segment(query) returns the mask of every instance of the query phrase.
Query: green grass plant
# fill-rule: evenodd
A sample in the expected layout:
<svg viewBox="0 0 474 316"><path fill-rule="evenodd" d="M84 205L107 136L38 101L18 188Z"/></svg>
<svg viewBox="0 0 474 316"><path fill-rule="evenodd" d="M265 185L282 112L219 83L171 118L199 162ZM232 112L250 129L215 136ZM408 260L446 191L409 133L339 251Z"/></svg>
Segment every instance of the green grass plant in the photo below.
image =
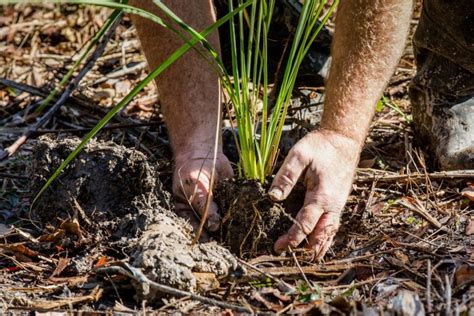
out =
<svg viewBox="0 0 474 316"><path fill-rule="evenodd" d="M338 0L334 1L329 5L327 0L306 0L303 4L289 53L283 64L283 76L277 92L275 104L269 104L268 36L271 29L275 0L252 1L250 8L242 11L230 20L230 34L233 81L226 80L231 76L222 77L223 86L229 96L235 113L238 132L238 148L240 157L239 170L240 175L248 179L256 179L263 183L268 175L272 174L277 155L287 111L300 67L312 44L338 3ZM233 2L229 0L229 11L234 10ZM242 0L238 0L238 5L242 4Z"/></svg>

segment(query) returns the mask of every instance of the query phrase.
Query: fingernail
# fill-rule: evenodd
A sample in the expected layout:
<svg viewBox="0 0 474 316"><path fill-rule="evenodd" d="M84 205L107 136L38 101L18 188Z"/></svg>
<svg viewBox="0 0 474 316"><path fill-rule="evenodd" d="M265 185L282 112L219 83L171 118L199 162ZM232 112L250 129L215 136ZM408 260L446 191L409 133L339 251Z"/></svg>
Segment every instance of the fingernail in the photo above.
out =
<svg viewBox="0 0 474 316"><path fill-rule="evenodd" d="M286 241L285 236L281 236L275 243L274 246L274 250L277 254L281 254L285 249L286 245Z"/></svg>
<svg viewBox="0 0 474 316"><path fill-rule="evenodd" d="M279 188L274 187L273 189L272 187L269 193L271 199L276 200L278 201L282 199L283 193Z"/></svg>

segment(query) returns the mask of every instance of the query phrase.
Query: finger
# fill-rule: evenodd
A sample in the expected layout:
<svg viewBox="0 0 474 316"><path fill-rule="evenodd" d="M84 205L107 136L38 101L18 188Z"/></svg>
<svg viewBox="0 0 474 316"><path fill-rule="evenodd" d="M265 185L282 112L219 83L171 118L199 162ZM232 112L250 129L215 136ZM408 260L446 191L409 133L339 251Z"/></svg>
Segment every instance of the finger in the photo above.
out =
<svg viewBox="0 0 474 316"><path fill-rule="evenodd" d="M195 232L198 229L199 225L199 221L196 216L194 212L189 206L187 203L183 203L177 202L175 204L175 213L180 217L186 220L192 227ZM199 240L201 242L205 242L209 241L209 237L206 231L204 229Z"/></svg>
<svg viewBox="0 0 474 316"><path fill-rule="evenodd" d="M183 181L175 194L179 202L184 204L187 203L187 207L193 210L202 216L205 211L206 203L209 193L209 177L205 170L191 172L188 178ZM217 205L212 200L209 205L207 216L207 226L209 230L214 231L218 229L220 221L220 217Z"/></svg>
<svg viewBox="0 0 474 316"><path fill-rule="evenodd" d="M308 247L314 249L316 257L318 259L323 257L332 244L333 239L339 227L339 214L332 212L333 213L328 212L323 214L317 224L314 230L310 235L308 239Z"/></svg>
<svg viewBox="0 0 474 316"><path fill-rule="evenodd" d="M205 212L206 202L209 196L209 183L208 179L198 180L197 187L193 198L191 202L192 207L202 216ZM210 231L216 231L219 227L220 222L221 218L219 212L218 206L215 202L211 200L208 209L206 222L207 226Z"/></svg>
<svg viewBox="0 0 474 316"><path fill-rule="evenodd" d="M334 238L334 234L333 236L329 237L322 245L319 250L319 252L315 252L315 260L322 259L327 252L329 250L333 243Z"/></svg>
<svg viewBox="0 0 474 316"><path fill-rule="evenodd" d="M288 233L280 237L275 244L274 248L276 252L280 252L290 247L294 248L298 246L314 229L319 219L323 213L322 209L315 203L308 203L300 210L295 219L295 222L289 230Z"/></svg>
<svg viewBox="0 0 474 316"><path fill-rule="evenodd" d="M217 177L217 181L233 178L234 174L232 167L228 160L225 160L218 164L217 169L218 172Z"/></svg>
<svg viewBox="0 0 474 316"><path fill-rule="evenodd" d="M285 199L289 194L303 172L307 166L307 162L304 161L303 156L298 150L294 148L290 152L286 158L282 166L277 173L273 181L270 189L269 194L272 200L277 201L281 201Z"/></svg>

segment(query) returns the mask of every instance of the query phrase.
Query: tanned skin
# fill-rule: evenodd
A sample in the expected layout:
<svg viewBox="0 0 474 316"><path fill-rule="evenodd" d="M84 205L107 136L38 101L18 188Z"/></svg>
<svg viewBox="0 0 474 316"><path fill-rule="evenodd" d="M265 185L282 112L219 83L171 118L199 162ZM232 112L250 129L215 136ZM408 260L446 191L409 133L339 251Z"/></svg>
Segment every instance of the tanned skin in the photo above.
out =
<svg viewBox="0 0 474 316"><path fill-rule="evenodd" d="M339 225L340 215L349 195L359 157L374 111L375 105L394 70L403 50L410 23L413 0L342 0L338 8L332 53L333 59L326 87L326 102L320 129L306 136L293 147L275 178L270 191L270 197L279 201L286 198L299 178L303 177L307 189L303 208L298 213L295 224L275 243L275 250L280 251L296 247L305 240L317 258L322 257L329 248ZM177 198L179 211L188 209L185 197L191 197L197 180L199 194L192 201L194 208L201 212L209 186L210 162L208 158L212 152L219 95L218 79L208 65L194 52L190 52L157 79L157 83L176 161L173 191ZM155 67L182 43L171 33L139 18L134 18L135 23L150 67ZM200 30L214 21L212 5L208 0L174 0L162 1L195 29ZM218 174L221 178L233 175L229 163L219 147ZM218 219L216 204L212 204L209 217L213 229ZM150 1L137 0L130 3L157 12ZM219 47L217 34L207 38L215 47Z"/></svg>
<svg viewBox="0 0 474 316"><path fill-rule="evenodd" d="M216 130L217 119L220 115L218 107L220 101L220 86L217 74L197 52L191 50L167 69L164 73L157 77L156 82L163 113L167 126L175 161L173 184L173 192L176 202L176 210L178 214L190 220L192 224L196 226L196 212L202 215L209 189ZM183 41L170 31L157 25L153 22L133 15L132 20L137 30L149 67L153 69L160 65L162 61L183 45ZM215 22L213 4L211 0L163 0L162 2L195 30L200 31ZM216 180L233 177L233 173L230 163L222 152L222 146L219 142L216 170ZM209 207L208 218L208 229L213 230L218 229L220 218L217 206L213 201ZM155 6L151 0L131 0L130 4L144 9L158 16L163 17L160 10ZM216 31L206 38L214 48L219 51L219 39Z"/></svg>
<svg viewBox="0 0 474 316"><path fill-rule="evenodd" d="M275 178L270 194L276 201L286 198L299 177L303 174L306 187L306 194L303 208L298 213L296 221L287 234L279 238L275 245L275 250L280 251L289 247L297 247L302 241L307 240L309 248L314 249L316 258L322 257L330 247L334 236L339 227L340 215L350 192L354 174L368 129L374 113L376 103L394 70L403 50L409 29L413 0L342 0L338 8L332 51L333 59L327 83L324 110L320 129L306 136L294 146Z"/></svg>

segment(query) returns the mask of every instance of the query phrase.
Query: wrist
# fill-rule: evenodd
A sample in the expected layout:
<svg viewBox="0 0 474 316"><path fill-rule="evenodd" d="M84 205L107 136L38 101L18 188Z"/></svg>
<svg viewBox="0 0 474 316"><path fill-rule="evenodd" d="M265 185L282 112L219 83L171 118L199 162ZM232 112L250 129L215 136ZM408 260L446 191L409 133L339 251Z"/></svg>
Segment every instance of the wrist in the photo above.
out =
<svg viewBox="0 0 474 316"><path fill-rule="evenodd" d="M352 151L357 150L355 151L360 151L363 145L365 138L360 136L348 135L340 131L327 128L320 128L317 132L321 134L327 138L331 143L333 147L340 148L345 148Z"/></svg>
<svg viewBox="0 0 474 316"><path fill-rule="evenodd" d="M194 142L187 144L183 144L179 146L173 146L174 158L176 162L184 162L193 159L212 159L214 152L214 147L215 145L214 140L212 142L208 141L204 142ZM218 143L217 154L219 155L223 154L221 142Z"/></svg>

